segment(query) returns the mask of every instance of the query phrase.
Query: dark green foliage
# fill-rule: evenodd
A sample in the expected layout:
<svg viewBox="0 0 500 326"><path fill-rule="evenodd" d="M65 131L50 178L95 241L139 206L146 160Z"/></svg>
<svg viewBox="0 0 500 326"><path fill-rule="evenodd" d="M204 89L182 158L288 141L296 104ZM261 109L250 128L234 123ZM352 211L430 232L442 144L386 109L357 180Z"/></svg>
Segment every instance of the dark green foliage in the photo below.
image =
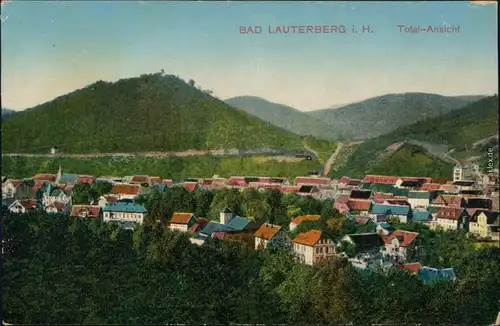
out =
<svg viewBox="0 0 500 326"><path fill-rule="evenodd" d="M443 162L440 158L443 153L438 153L438 157L426 154L420 149L408 144L389 156L383 154L388 146L397 142L410 141L418 141L422 144L443 144L451 148L459 150L467 147L471 148L474 142L498 133L498 96L486 98L444 115L405 126L385 135L368 140L357 146L344 165L334 172L334 176L339 177L346 175L352 177L362 177L366 174L373 173L415 176L447 177L451 175L451 164Z"/></svg>
<svg viewBox="0 0 500 326"><path fill-rule="evenodd" d="M437 256L452 257L442 263L445 267L454 266L458 280L453 283L443 282L425 287L417 278L395 269L388 273L378 270L358 274L343 258L312 267L295 263L291 253L268 250L256 252L246 246L214 239L201 247L190 244L186 234L171 231L161 226L139 228L134 232L121 229L116 225L58 215L26 214L17 216L3 216L2 225L4 242L2 285L3 317L6 322L17 324L164 324L168 323L209 324L303 323L310 324L442 324L487 325L494 321L498 312L500 277L498 248L477 250L469 246L469 240L454 232L433 234L422 226L410 225L406 227L421 231L429 253L423 264L434 262Z"/></svg>
<svg viewBox="0 0 500 326"><path fill-rule="evenodd" d="M270 148L274 149L295 150L303 149L300 137L264 122L242 111L233 109L223 102L187 84L175 76L156 74L148 74L137 78L123 79L113 83L100 81L81 89L60 97L31 109L15 114L2 124L2 152L28 152L47 153L54 144L65 153L170 151L180 151L192 149L217 149L221 148L256 149Z"/></svg>

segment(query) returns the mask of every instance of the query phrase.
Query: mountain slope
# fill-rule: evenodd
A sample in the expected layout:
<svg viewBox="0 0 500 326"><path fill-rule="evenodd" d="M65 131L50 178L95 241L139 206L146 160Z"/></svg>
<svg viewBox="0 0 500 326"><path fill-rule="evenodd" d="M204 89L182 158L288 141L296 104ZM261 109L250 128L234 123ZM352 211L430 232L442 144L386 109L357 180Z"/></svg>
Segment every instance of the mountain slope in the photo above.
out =
<svg viewBox="0 0 500 326"><path fill-rule="evenodd" d="M356 147L343 166L334 170L333 176L347 175L360 177L367 173L383 173L385 169L380 166L388 167L392 155L382 155L390 151L388 147L398 142L407 142L406 148L414 148L419 147L427 156L436 158L446 153L436 153L453 149L460 150L471 147L477 141L498 133L498 95L482 99L463 108L438 117L425 120L403 127L384 135L366 141ZM401 169L406 171L408 175L412 174L412 158L408 155L406 163L397 163L402 165ZM415 144L425 144L425 146L415 146ZM399 162L404 162L399 154ZM434 148L430 148L430 144L435 144ZM428 167L429 172L433 169Z"/></svg>
<svg viewBox="0 0 500 326"><path fill-rule="evenodd" d="M223 102L187 84L176 76L158 74L149 74L137 78L123 79L115 83L100 81L13 116L3 123L2 152L24 152L29 153L46 152L54 145L58 146L62 152L71 153L158 151L177 151L193 149L219 149L223 148L252 149L279 149L294 150L303 149L300 137L271 125L242 111L230 107Z"/></svg>
<svg viewBox="0 0 500 326"><path fill-rule="evenodd" d="M229 105L247 112L248 113L272 124L302 136L312 136L321 139L335 139L338 135L331 126L309 115L294 108L276 103L270 102L262 98L253 96L241 96L224 100Z"/></svg>
<svg viewBox="0 0 500 326"><path fill-rule="evenodd" d="M436 117L461 108L468 104L478 100L485 96L466 96L450 97L433 94L421 93L406 93L404 94L390 94L365 100L361 102L350 104L341 108L320 110L307 112L311 116L330 125L346 139L366 139L375 137L389 132L403 126L426 119Z"/></svg>

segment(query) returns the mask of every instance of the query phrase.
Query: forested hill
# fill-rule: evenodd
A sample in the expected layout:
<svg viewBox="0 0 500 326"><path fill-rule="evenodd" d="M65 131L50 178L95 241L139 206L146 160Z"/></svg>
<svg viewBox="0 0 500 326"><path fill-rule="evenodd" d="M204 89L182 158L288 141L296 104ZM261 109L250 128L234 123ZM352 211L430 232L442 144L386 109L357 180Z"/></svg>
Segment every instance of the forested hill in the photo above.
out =
<svg viewBox="0 0 500 326"><path fill-rule="evenodd" d="M337 139L341 136L336 133L335 129L331 126L309 115L294 108L277 103L274 103L258 97L252 96L240 96L225 100L226 103L236 108L243 110L248 113L272 124L299 135L308 136L313 136L320 139Z"/></svg>
<svg viewBox="0 0 500 326"><path fill-rule="evenodd" d="M230 107L222 101L195 87L174 76L157 73L118 81L114 83L100 81L15 115L3 123L2 152L23 152L27 153L48 152L53 145L58 146L62 152L71 153L157 151L177 151L193 149L219 149L226 148L251 149L276 149L295 150L303 148L300 137L279 128L241 111Z"/></svg>
<svg viewBox="0 0 500 326"><path fill-rule="evenodd" d="M371 98L360 102L349 104L340 108L311 111L306 113L319 120L330 125L333 130L342 135L347 139L367 139L391 132L396 129L413 123L445 114L461 108L484 97L480 95L476 96L444 96L436 94L420 93L405 93L401 94L389 94L382 96Z"/></svg>
<svg viewBox="0 0 500 326"><path fill-rule="evenodd" d="M437 170L440 170L439 163L436 157L432 159L435 163L430 163L427 167L417 162L408 154L405 159L400 152L397 167L392 158L388 158L382 154L386 153L389 146L398 142L409 142L427 144L427 151L432 150L431 146L445 148L444 152L435 155L439 156L452 149L462 151L472 148L474 143L492 136L498 134L498 96L496 95L478 101L444 115L412 124L398 129L390 133L368 140L357 146L344 165L334 173L334 176L348 175L361 177L365 174L374 172L382 174L397 171L401 173L409 173L413 166L420 165L421 175L430 175ZM383 158L382 163L378 158ZM441 175L433 175L437 177Z"/></svg>

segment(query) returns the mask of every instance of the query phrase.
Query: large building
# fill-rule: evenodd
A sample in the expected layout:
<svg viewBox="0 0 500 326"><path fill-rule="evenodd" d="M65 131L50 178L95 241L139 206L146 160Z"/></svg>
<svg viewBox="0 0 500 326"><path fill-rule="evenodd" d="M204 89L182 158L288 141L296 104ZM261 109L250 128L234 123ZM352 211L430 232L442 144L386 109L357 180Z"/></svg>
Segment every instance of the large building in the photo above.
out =
<svg viewBox="0 0 500 326"><path fill-rule="evenodd" d="M453 170L453 182L458 181L473 181L475 178L475 176L479 175L479 166L476 164L465 164L461 165L455 165L454 169Z"/></svg>
<svg viewBox="0 0 500 326"><path fill-rule="evenodd" d="M131 222L139 224L142 224L147 213L147 209L143 206L135 203L129 202L115 202L106 204L103 210L103 222Z"/></svg>

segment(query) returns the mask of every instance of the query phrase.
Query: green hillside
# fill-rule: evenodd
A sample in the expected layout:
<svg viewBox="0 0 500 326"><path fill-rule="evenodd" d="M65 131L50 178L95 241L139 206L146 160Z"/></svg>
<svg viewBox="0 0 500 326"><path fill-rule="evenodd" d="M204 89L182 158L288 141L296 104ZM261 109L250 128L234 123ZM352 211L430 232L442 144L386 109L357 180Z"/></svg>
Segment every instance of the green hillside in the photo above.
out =
<svg viewBox="0 0 500 326"><path fill-rule="evenodd" d="M351 139L356 140L373 138L387 133L404 126L412 124L418 121L440 116L461 108L485 96L465 96L451 97L434 94L420 93L405 93L403 94L390 94L368 99L362 102L354 103L338 108L306 112L311 116L331 126L331 128L346 139Z"/></svg>
<svg viewBox="0 0 500 326"><path fill-rule="evenodd" d="M265 158L258 156L242 158L230 157L215 158L210 156L188 157L169 157L165 158L143 157L116 159L109 157L90 158L84 159L61 157L48 158L44 157L16 157L2 157L2 175L8 176L12 178L27 178L39 173L56 173L60 165L67 173L87 174L96 176L109 175L117 176L136 175L148 175L181 180L188 178L209 178L216 174L221 177L240 176L269 176L293 178L300 176L308 175L308 171L319 169L320 165L317 160L305 160L297 162L279 162L269 157Z"/></svg>
<svg viewBox="0 0 500 326"><path fill-rule="evenodd" d="M398 129L388 134L365 141L356 147L343 166L333 172L333 176L338 177L344 175L355 177L360 177L368 173L375 173L388 174L395 170L401 175L416 175L417 170L419 175L440 176L445 177L450 176L451 171L444 168L447 164L435 156L425 153L422 148L418 151L415 150L416 146L408 144L404 146L391 155L383 155L388 146L397 142L410 141L418 141L432 144L443 145L449 149L463 150L465 148L471 148L473 143L498 133L498 96L492 96L473 103L463 108L438 117L415 123ZM414 165L417 160L425 161L426 168L421 168ZM425 160L422 155L428 156Z"/></svg>
<svg viewBox="0 0 500 326"><path fill-rule="evenodd" d="M321 139L338 139L339 135L333 127L309 115L294 108L280 104L271 102L261 98L253 96L241 96L225 100L226 103L234 107L245 111L250 114L284 129L303 136L312 136Z"/></svg>
<svg viewBox="0 0 500 326"><path fill-rule="evenodd" d="M2 152L46 152L54 145L58 146L62 152L71 153L157 151L179 151L191 149L212 149L227 148L250 149L279 149L294 150L303 149L300 137L281 129L241 111L230 107L222 101L217 99L176 77L157 73L134 78L120 80L114 83L100 81L13 116L3 123Z"/></svg>

